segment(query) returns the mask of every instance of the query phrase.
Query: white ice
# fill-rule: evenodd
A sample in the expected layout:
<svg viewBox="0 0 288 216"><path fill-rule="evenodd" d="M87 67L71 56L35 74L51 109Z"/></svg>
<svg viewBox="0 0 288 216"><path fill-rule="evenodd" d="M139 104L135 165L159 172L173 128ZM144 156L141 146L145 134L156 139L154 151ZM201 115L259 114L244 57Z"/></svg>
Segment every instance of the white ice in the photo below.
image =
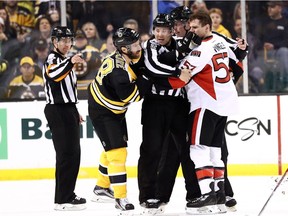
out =
<svg viewBox="0 0 288 216"><path fill-rule="evenodd" d="M0 181L0 216L72 216L76 215L83 216L115 216L119 213L115 209L113 203L95 203L90 201L96 180L94 179L78 179L75 191L77 195L87 198L87 209L82 211L68 212L62 212L53 210L54 188L54 180L13 181ZM235 216L257 216L272 192L277 183L275 179L280 179L280 177L259 176L255 177L248 177L244 176L238 177L232 176L230 179L235 193L235 197L238 203L236 212L230 212L220 215ZM286 179L278 188L267 205L261 216L288 216L288 183ZM163 216L170 216L185 215L185 196L184 181L182 177L178 177L175 185L171 199ZM138 190L136 178L128 178L128 199L134 203L136 215L140 215L140 207L138 201Z"/></svg>

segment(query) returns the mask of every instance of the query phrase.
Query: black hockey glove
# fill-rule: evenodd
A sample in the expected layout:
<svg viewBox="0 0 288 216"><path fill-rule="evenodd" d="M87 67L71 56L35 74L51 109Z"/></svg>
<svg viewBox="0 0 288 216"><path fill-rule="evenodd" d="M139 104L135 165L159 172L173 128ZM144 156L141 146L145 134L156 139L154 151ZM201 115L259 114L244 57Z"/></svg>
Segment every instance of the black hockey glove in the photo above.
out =
<svg viewBox="0 0 288 216"><path fill-rule="evenodd" d="M177 50L181 53L188 53L190 52L192 47L191 46L190 44L192 43L194 45L200 45L202 41L202 40L198 35L194 33L189 31L184 37L183 39L178 41L177 44Z"/></svg>

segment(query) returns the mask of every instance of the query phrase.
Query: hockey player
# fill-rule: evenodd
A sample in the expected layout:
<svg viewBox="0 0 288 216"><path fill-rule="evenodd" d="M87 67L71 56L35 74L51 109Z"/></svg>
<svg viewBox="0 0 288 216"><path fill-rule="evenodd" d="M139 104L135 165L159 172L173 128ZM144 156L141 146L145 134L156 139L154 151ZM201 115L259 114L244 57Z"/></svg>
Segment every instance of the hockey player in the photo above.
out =
<svg viewBox="0 0 288 216"><path fill-rule="evenodd" d="M102 198L115 198L115 207L126 213L134 209L134 205L127 200L127 177L126 170L127 144L128 138L125 114L130 103L139 101L143 97L146 88L150 88L150 81L142 76L137 76L128 64L132 61L140 58L141 54L141 48L139 38L139 34L134 30L127 28L119 28L113 36L113 43L118 50L104 59L100 68L95 78L88 88L88 106L89 116L96 132L103 146L104 150L100 157L97 182L94 191L98 202ZM114 193L110 188L112 186Z"/></svg>
<svg viewBox="0 0 288 216"><path fill-rule="evenodd" d="M195 44L195 39L192 45L189 44L193 33L189 31L190 29L189 22L189 18L192 13L189 8L184 6L181 6L176 8L170 12L170 16L174 24L174 37L177 42L179 52L185 50L187 55L195 45L200 44L201 40ZM234 193L229 180L227 176L227 163L228 151L225 137L224 137L222 149L222 159L225 165L225 183L226 205L230 210L235 211L236 209L235 207L237 203L233 197ZM199 196L200 192L200 189L198 185L196 176L194 172L190 174L190 177L185 177L185 172L185 167L189 166L190 167L195 165L193 163L188 165L181 163L184 175L187 194L186 195L186 201L191 200ZM229 47L233 50L238 60L242 60L246 57L248 48L246 42L240 38L237 38L236 41L232 39L228 38L223 35L214 32L225 39L229 43ZM233 73L233 79L234 83L236 83L244 71L236 65L234 61L230 59L229 66ZM166 160L166 164L163 165L162 171L166 172L167 168L171 173L171 160ZM170 151L166 154L171 158L173 154L175 154L179 148L175 149L169 147ZM185 157L185 149L182 152L181 158ZM174 168L175 177L178 171ZM177 162L177 158L174 158L173 162ZM161 173L158 174L161 175Z"/></svg>
<svg viewBox="0 0 288 216"><path fill-rule="evenodd" d="M224 129L228 116L235 113L237 109L237 92L229 71L229 58L236 59L235 55L230 48L226 40L211 31L211 19L207 13L199 12L191 16L190 21L190 30L202 38L202 44L194 49L182 62L180 67L192 69L192 79L186 87L188 98L190 102L189 125L188 131L190 147L190 156L195 165L197 177L201 191L201 196L187 203L187 213L192 214L204 214L216 212L226 212L225 206L224 173L225 168L221 156L221 148L224 136ZM216 204L218 208L215 208Z"/></svg>

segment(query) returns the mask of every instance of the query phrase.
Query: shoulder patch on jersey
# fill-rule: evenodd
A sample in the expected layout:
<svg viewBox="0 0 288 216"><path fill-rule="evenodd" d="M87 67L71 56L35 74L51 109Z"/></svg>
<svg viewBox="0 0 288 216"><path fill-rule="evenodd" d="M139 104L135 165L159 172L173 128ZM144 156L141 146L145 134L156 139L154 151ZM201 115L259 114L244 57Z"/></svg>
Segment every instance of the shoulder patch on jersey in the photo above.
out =
<svg viewBox="0 0 288 216"><path fill-rule="evenodd" d="M125 62L121 55L122 54L118 54L118 52L115 56L115 68L120 68L125 70Z"/></svg>
<svg viewBox="0 0 288 216"><path fill-rule="evenodd" d="M221 50L226 48L225 44L222 42L218 43L213 46L213 48L215 51L216 52L220 51Z"/></svg>
<svg viewBox="0 0 288 216"><path fill-rule="evenodd" d="M199 57L201 56L201 51L197 50L193 50L190 52L190 56L194 56Z"/></svg>
<svg viewBox="0 0 288 216"><path fill-rule="evenodd" d="M157 49L158 44L156 40L150 40L150 45L151 49Z"/></svg>
<svg viewBox="0 0 288 216"><path fill-rule="evenodd" d="M47 63L50 65L53 64L53 60L55 59L55 54L50 54L47 59Z"/></svg>

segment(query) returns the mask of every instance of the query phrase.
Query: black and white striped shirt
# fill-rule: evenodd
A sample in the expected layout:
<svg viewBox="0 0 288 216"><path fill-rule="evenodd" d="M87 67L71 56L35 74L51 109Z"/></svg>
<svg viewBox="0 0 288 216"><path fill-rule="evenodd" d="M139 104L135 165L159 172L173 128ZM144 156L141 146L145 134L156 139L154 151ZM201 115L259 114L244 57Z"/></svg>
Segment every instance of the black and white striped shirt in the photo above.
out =
<svg viewBox="0 0 288 216"><path fill-rule="evenodd" d="M179 76L180 72L180 70L176 67L177 63L176 55L175 57L172 61L163 63L163 61L160 61L159 56L169 52L177 50L176 49L176 42L172 37L171 42L172 43L168 46L163 46L158 43L155 38L151 38L143 44L144 62L150 76L157 78L162 78L175 77ZM172 96L176 97L181 95L181 89L172 89L167 87L161 86L161 84L154 82L153 87L152 85L151 93L155 95L166 96Z"/></svg>
<svg viewBox="0 0 288 216"><path fill-rule="evenodd" d="M53 50L48 56L46 60L42 70L44 82L44 86L46 97L46 104L57 104L74 103L78 103L77 92L77 78L75 73L73 70L73 65L70 58L66 58Z"/></svg>

